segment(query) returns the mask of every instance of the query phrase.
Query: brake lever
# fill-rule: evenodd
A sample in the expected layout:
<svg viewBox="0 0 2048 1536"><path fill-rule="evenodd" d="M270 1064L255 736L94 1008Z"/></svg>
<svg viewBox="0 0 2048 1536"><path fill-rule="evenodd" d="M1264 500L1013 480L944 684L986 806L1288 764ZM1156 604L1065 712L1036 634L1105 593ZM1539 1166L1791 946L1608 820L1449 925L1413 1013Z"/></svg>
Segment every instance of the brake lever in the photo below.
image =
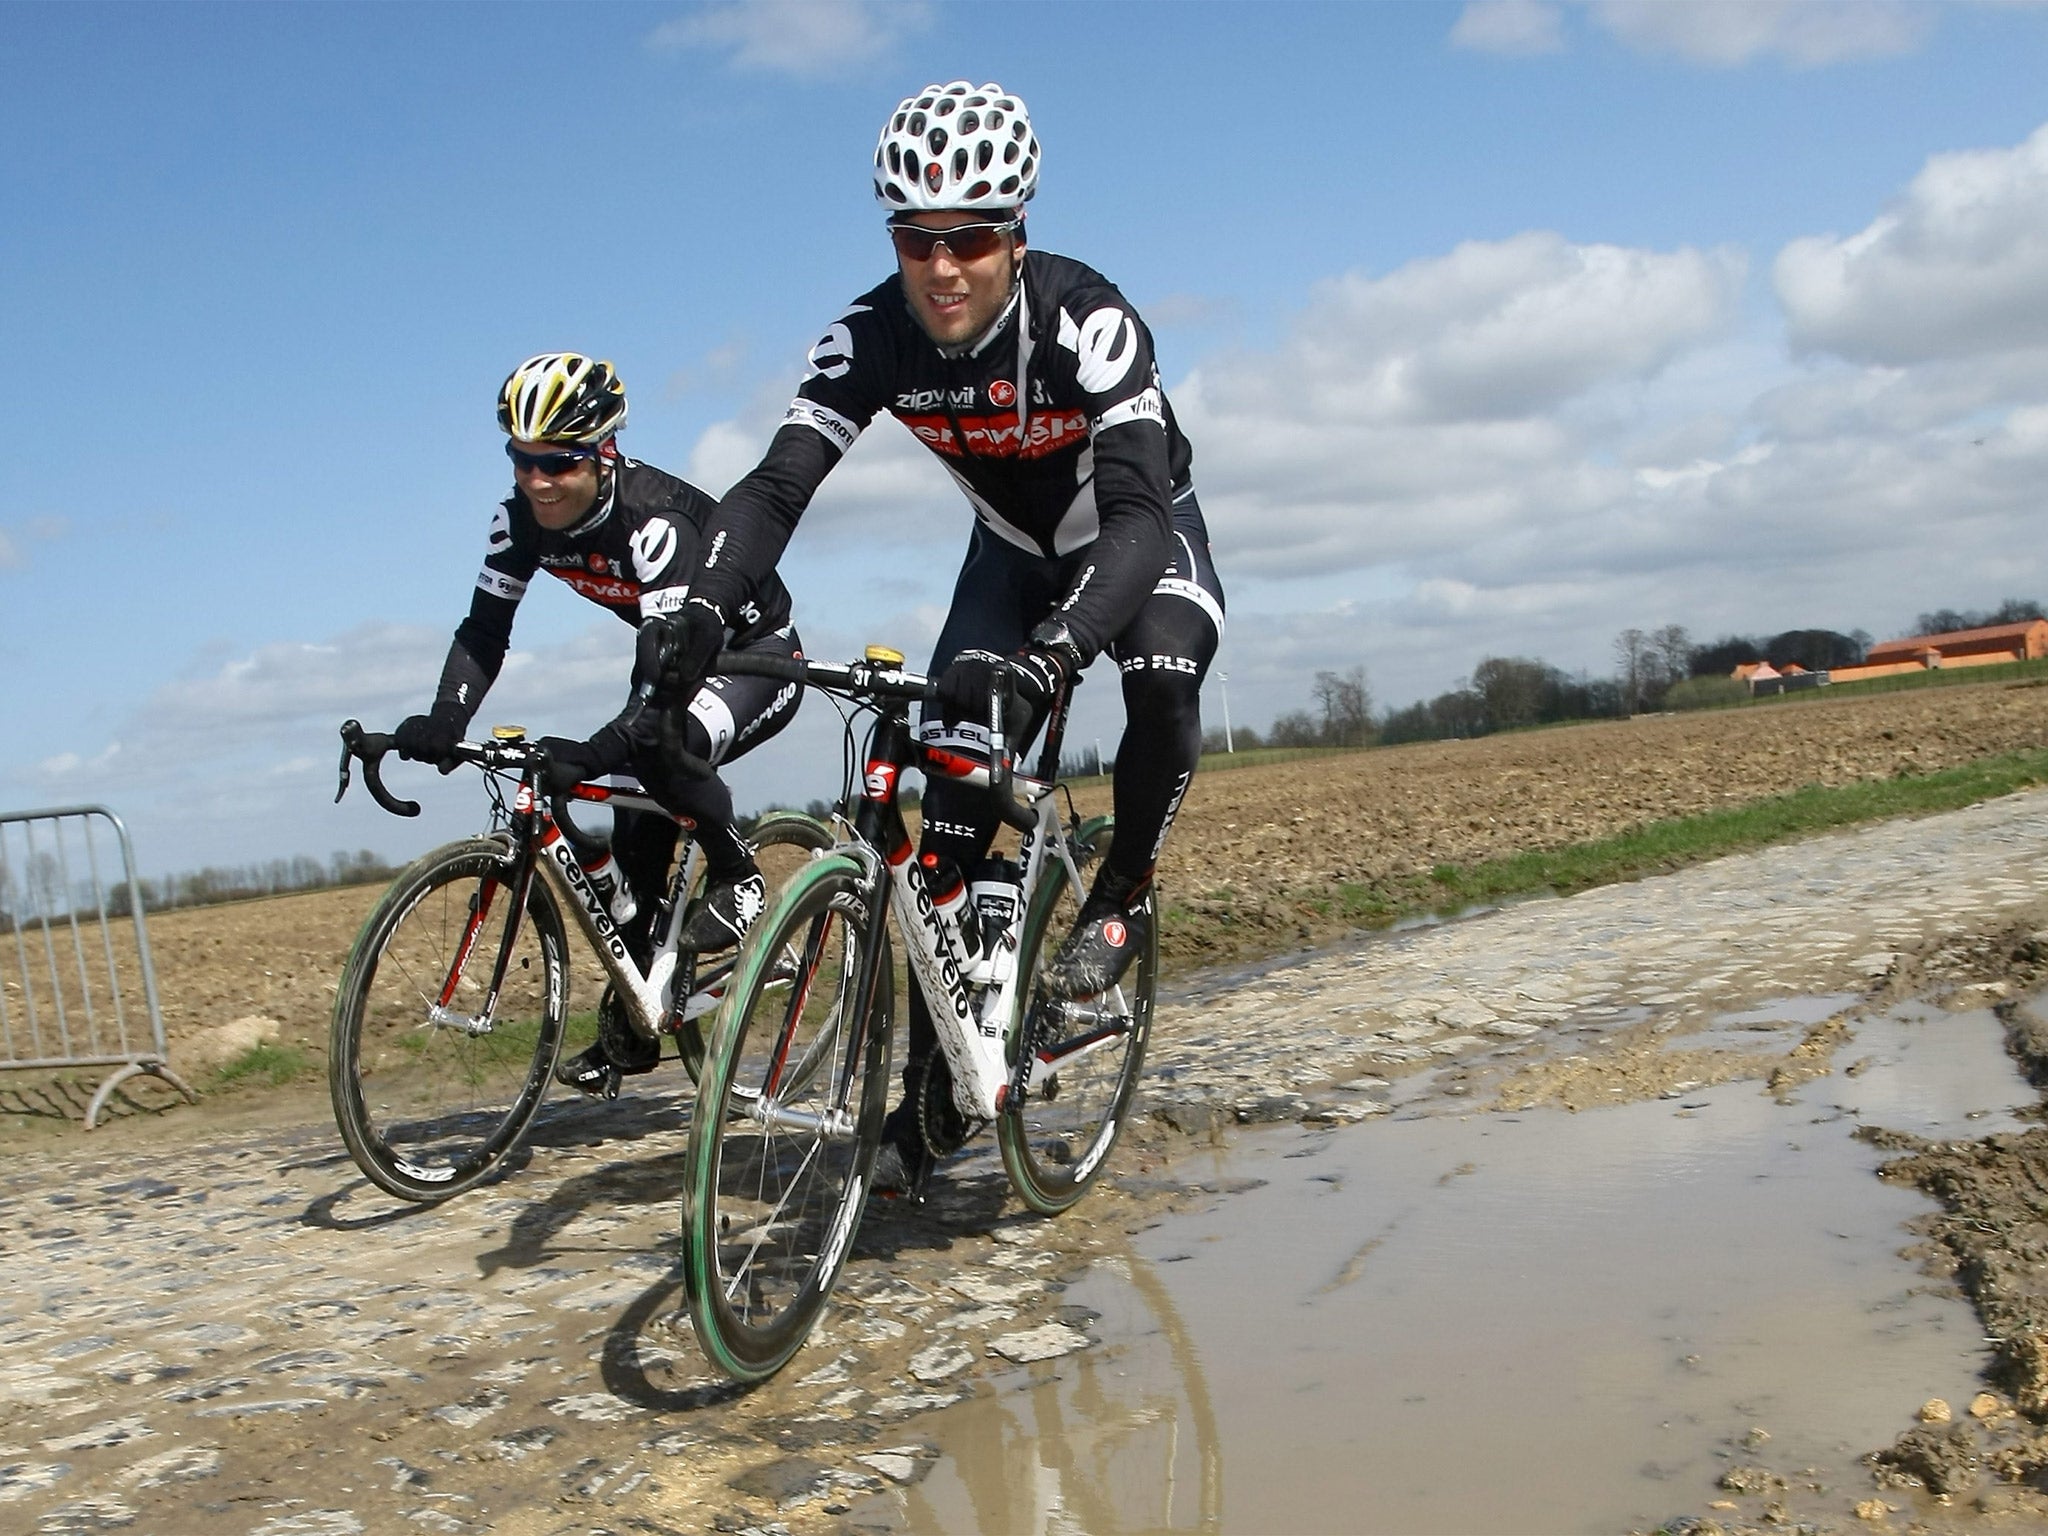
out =
<svg viewBox="0 0 2048 1536"><path fill-rule="evenodd" d="M340 803L352 783L351 768L353 749L349 737L350 727L355 727L359 733L360 727L358 722L351 720L342 725L343 742L339 766L339 784L335 798L335 803Z"/></svg>

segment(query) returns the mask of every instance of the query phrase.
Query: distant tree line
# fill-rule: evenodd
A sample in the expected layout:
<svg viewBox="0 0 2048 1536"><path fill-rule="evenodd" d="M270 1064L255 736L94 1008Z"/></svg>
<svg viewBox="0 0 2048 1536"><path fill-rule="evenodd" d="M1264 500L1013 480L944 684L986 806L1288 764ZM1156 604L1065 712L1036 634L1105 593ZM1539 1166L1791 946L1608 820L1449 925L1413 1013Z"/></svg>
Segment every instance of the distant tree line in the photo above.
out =
<svg viewBox="0 0 2048 1536"><path fill-rule="evenodd" d="M325 862L305 854L238 866L216 866L137 881L145 912L213 904L249 898L388 880L396 868L368 849L336 852ZM13 932L18 924L68 916L97 917L98 909L90 883L76 880L67 886L58 859L46 850L10 869L0 868L0 933ZM125 881L110 880L104 894L108 916L125 916L131 913L130 890Z"/></svg>
<svg viewBox="0 0 2048 1536"><path fill-rule="evenodd" d="M1761 662L1819 672L1860 664L1873 641L1868 632L1799 627L1767 636L1725 635L1707 644L1695 644L1684 626L1673 624L1655 630L1623 629L1612 642L1616 671L1612 677L1573 676L1535 657L1484 657L1464 683L1433 698L1373 717L1364 669L1316 673L1311 693L1317 708L1283 714L1263 733L1247 726L1231 730L1229 745L1239 750L1260 747L1341 747L1472 737L1524 727L1726 702L1747 692L1731 678L1739 665ZM1917 616L1915 634L1934 634L2048 617L2048 610L2034 600L2009 598L1987 612L1941 609ZM1204 752L1225 751L1226 732L1212 726L1204 736Z"/></svg>
<svg viewBox="0 0 2048 1536"><path fill-rule="evenodd" d="M1253 727L1213 727L1204 732L1204 752L1259 748L1360 747L1373 744L1378 734L1365 669L1358 665L1342 673L1326 670L1316 672L1311 690L1315 711L1299 710L1280 716L1263 734Z"/></svg>
<svg viewBox="0 0 2048 1536"><path fill-rule="evenodd" d="M2025 622L2048 617L2041 604L2033 600L2008 598L1995 609L1983 612L1949 609L1939 609L1917 616L1915 633L1922 635L1950 633L1962 630Z"/></svg>

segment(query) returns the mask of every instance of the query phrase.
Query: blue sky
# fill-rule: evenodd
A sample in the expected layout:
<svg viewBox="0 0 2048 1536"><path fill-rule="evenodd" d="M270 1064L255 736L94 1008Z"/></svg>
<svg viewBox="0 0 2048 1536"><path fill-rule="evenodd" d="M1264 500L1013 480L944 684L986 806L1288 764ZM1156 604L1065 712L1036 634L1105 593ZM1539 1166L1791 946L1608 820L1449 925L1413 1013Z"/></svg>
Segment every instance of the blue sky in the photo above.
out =
<svg viewBox="0 0 2048 1536"><path fill-rule="evenodd" d="M890 264L866 177L876 131L897 98L932 80L998 80L1028 100L1046 156L1032 239L1105 270L1147 314L1184 424L1232 610L1221 661L1239 725L1307 705L1313 671L1363 666L1381 708L1452 688L1486 655L1528 655L1604 675L1620 628L1684 624L1697 639L1813 624L1896 635L1922 610L2048 595L2048 7L1899 0L1475 0L1475 4L885 5L849 0L714 0L709 5L10 5L0 17L0 292L9 354L0 396L19 448L0 468L0 810L103 801L127 817L147 872L358 846L406 854L475 820L473 786L428 781L423 824L330 803L339 719L389 725L426 702L506 483L492 392L521 356L562 346L612 357L632 394L628 450L722 493L764 447L810 341ZM930 645L968 529L966 508L906 435L881 423L826 486L783 565L812 652ZM578 733L617 707L630 635L566 591L534 589L487 717ZM815 702L790 735L732 770L742 806L832 793L831 716ZM1080 739L1117 734L1107 670L1085 693Z"/></svg>

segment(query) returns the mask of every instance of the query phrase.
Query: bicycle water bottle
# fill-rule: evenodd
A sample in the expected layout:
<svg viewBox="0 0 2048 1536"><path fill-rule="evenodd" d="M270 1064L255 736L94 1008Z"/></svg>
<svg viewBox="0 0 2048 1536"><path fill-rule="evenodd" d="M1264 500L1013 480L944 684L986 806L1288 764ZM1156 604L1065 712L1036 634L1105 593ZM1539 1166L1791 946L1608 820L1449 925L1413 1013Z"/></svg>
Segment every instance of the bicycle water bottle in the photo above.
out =
<svg viewBox="0 0 2048 1536"><path fill-rule="evenodd" d="M1017 863L1003 856L990 856L977 865L968 886L979 930L979 957L971 969L969 979L980 984L999 986L1009 981L1015 970L1016 923L1021 909L1021 877Z"/></svg>
<svg viewBox="0 0 2048 1536"><path fill-rule="evenodd" d="M637 902L614 857L608 849L588 863L579 857L578 861L596 893L606 905L616 926L623 926L637 914Z"/></svg>
<svg viewBox="0 0 2048 1536"><path fill-rule="evenodd" d="M972 918L966 883L954 861L939 853L926 853L920 857L919 863L942 928L953 948L954 957L964 977L980 953L979 926Z"/></svg>

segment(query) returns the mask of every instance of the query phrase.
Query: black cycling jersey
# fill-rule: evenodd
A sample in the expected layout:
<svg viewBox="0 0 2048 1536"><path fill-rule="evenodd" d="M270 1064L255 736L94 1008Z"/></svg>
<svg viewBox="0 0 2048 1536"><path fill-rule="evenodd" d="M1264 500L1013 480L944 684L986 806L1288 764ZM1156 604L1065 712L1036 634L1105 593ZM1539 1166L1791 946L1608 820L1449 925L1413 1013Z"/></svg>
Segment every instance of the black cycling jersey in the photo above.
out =
<svg viewBox="0 0 2048 1536"><path fill-rule="evenodd" d="M897 274L863 295L811 350L808 370L763 461L724 498L708 531L694 592L730 617L751 579L772 570L818 484L880 410L890 411L946 464L990 533L1043 559L1087 551L1058 610L1088 660L1130 623L1171 558L1170 500L1188 484L1191 453L1160 387L1150 332L1113 283L1080 262L1027 249L1016 293L1000 318L972 345L949 357L916 324Z"/></svg>
<svg viewBox="0 0 2048 1536"><path fill-rule="evenodd" d="M435 699L458 707L466 726L503 663L519 603L535 573L544 570L636 627L643 618L674 612L687 596L704 527L716 504L705 492L652 466L621 457L610 477L609 491L588 516L569 530L548 530L539 524L524 493L516 490L494 514L470 612L457 630ZM738 601L723 609L735 631L733 646L742 648L783 628L790 620L790 596L772 566L746 587Z"/></svg>

